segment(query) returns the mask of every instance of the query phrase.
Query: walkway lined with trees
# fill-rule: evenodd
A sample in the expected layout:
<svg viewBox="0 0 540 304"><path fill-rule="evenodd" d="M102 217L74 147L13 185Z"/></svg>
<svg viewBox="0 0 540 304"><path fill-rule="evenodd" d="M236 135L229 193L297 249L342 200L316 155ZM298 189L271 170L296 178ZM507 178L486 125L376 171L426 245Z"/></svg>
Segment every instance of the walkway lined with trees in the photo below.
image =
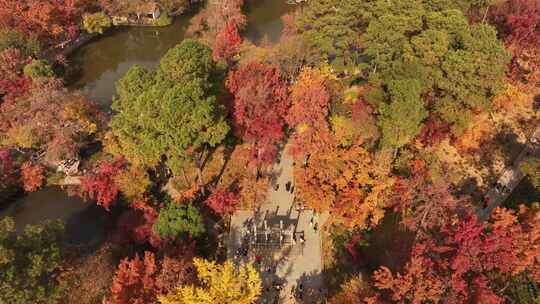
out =
<svg viewBox="0 0 540 304"><path fill-rule="evenodd" d="M478 215L479 219L483 221L488 220L494 209L501 206L519 184L524 177L524 174L520 171L519 166L522 161L531 156L540 156L540 128L536 128L525 145L525 147L513 162L511 166L507 167L503 172L498 180L486 194L484 197L484 201L487 206L479 211Z"/></svg>
<svg viewBox="0 0 540 304"><path fill-rule="evenodd" d="M228 258L233 260L240 264L250 261L255 262L255 266L259 269L263 279L263 296L270 304L277 296L281 299L279 303L296 303L294 299L302 299L308 301L314 301L322 297L323 290L321 241L320 234L321 228L327 216L317 216L310 210L305 209L295 202L293 171L293 160L288 152L289 144L282 151L278 161L274 164L272 171L274 178L273 184L268 190L265 201L256 211L248 210L237 211L232 217L230 230L228 250Z"/></svg>

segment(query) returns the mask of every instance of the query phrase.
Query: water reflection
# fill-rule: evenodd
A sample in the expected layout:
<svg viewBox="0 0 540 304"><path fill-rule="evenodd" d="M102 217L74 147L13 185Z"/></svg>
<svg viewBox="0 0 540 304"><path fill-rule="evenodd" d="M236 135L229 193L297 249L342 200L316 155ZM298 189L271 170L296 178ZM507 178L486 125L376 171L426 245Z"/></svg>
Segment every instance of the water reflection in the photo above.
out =
<svg viewBox="0 0 540 304"><path fill-rule="evenodd" d="M191 15L186 15L177 18L171 26L162 28L146 27L125 27L116 29L106 36L99 37L94 41L82 47L70 59L72 64L79 67L79 73L72 78L70 88L80 89L92 99L100 103L107 109L110 105L115 91L115 84L129 69L132 65L137 64L147 68L154 68L167 50L179 43L184 39ZM254 0L247 3L248 26L244 34L249 39L257 44L266 35L272 42L278 42L283 26L281 16L296 7L283 0Z"/></svg>
<svg viewBox="0 0 540 304"><path fill-rule="evenodd" d="M280 17L293 10L296 6L294 5L288 4L286 0L254 0L247 3L247 13L248 25L246 29L245 36L253 42L257 44L260 43L264 36L267 36L270 41L274 43L279 40L283 27L283 23Z"/></svg>
<svg viewBox="0 0 540 304"><path fill-rule="evenodd" d="M0 212L0 217L10 216L14 218L17 231L22 231L25 226L38 224L48 220L62 220L65 224L66 232L65 239L67 243L74 244L95 245L101 243L105 236L105 225L109 214L103 208L99 207L94 204L85 202L81 199L77 197L70 197L65 192L58 188L49 187L29 194L21 198L12 204L6 209Z"/></svg>
<svg viewBox="0 0 540 304"><path fill-rule="evenodd" d="M183 40L189 21L189 16L185 16L176 19L171 26L159 28L149 27L125 27L115 30L103 37L99 37L94 41L84 46L71 58L72 64L79 67L80 71L72 80L71 88L80 89L92 99L106 107L110 106L111 101L114 94L116 81L122 77L132 65L137 64L149 68L155 67L166 51Z"/></svg>

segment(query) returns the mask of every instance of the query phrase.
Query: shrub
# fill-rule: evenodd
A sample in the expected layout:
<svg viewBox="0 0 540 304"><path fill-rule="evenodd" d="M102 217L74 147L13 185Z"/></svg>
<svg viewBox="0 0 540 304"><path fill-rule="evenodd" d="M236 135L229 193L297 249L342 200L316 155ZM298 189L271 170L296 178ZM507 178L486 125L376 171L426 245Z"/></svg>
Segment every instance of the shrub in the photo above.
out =
<svg viewBox="0 0 540 304"><path fill-rule="evenodd" d="M37 38L33 37L29 38L25 38L21 33L14 30L0 30L0 52L9 49L19 49L24 55L29 56L33 55L34 56L38 55L41 49L41 46Z"/></svg>
<svg viewBox="0 0 540 304"><path fill-rule="evenodd" d="M43 60L33 60L32 62L28 64L23 68L23 72L25 76L35 79L43 77L53 77L54 73L50 65Z"/></svg>
<svg viewBox="0 0 540 304"><path fill-rule="evenodd" d="M102 12L92 14L88 14L83 17L83 26L86 31L91 34L97 33L101 34L112 25L111 18Z"/></svg>
<svg viewBox="0 0 540 304"><path fill-rule="evenodd" d="M193 237L197 237L203 234L205 230L202 217L198 210L190 204L181 204L173 202L168 202L168 204L165 208L161 209L157 220L153 228L156 233L163 237L168 237L172 238L192 236Z"/></svg>
<svg viewBox="0 0 540 304"><path fill-rule="evenodd" d="M165 13L162 13L158 19L154 20L154 25L162 27L171 25L173 21L173 19Z"/></svg>

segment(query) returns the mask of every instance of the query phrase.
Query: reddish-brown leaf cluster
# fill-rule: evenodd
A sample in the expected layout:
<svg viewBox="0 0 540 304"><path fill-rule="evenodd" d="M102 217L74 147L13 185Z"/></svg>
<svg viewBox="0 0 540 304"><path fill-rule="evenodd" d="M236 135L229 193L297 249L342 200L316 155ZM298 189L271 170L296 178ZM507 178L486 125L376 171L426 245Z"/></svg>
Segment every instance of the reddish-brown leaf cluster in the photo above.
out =
<svg viewBox="0 0 540 304"><path fill-rule="evenodd" d="M224 28L219 32L213 45L213 57L216 61L222 59L228 61L232 59L238 52L240 46L242 42L242 39L239 33L237 25L231 22L227 22Z"/></svg>
<svg viewBox="0 0 540 304"><path fill-rule="evenodd" d="M289 95L291 106L287 114L286 119L289 126L295 130L292 136L292 150L293 154L303 157L310 153L316 153L330 144L330 131L327 120L330 103L330 95L326 87L323 75L317 69L306 68L301 73L296 82L291 86Z"/></svg>
<svg viewBox="0 0 540 304"><path fill-rule="evenodd" d="M500 35L505 42L509 50L513 52L514 56L511 67L511 75L514 80L518 80L525 83L529 83L533 85L540 81L540 57L540 2L533 0L515 0L511 1L502 1L496 4L491 14L492 23L497 27Z"/></svg>
<svg viewBox="0 0 540 304"><path fill-rule="evenodd" d="M383 267L374 273L375 286L381 290L379 297L390 299L396 302L422 303L429 301L436 303L480 303L497 304L505 302L502 292L507 281L513 276L526 272L533 281L540 282L540 250L540 212L521 207L519 214L505 209L497 209L491 221L487 223L478 222L474 215L461 219L455 216L447 218L445 223L431 230L419 231L410 260L402 273L393 274L388 268Z"/></svg>
<svg viewBox="0 0 540 304"><path fill-rule="evenodd" d="M18 49L5 49L0 54L0 96L2 96L2 100L0 103L0 111L2 110L3 104L13 104L17 98L27 92L31 84L31 79L23 75L22 72L23 67L31 61L31 58L23 55L22 51ZM0 121L0 129L5 124Z"/></svg>
<svg viewBox="0 0 540 304"><path fill-rule="evenodd" d="M188 33L193 34L199 37L210 45L214 45L216 37L226 28L228 24L235 26L237 30L242 30L248 22L242 11L242 5L244 4L244 0L209 0L204 9L191 19L190 25L188 29Z"/></svg>
<svg viewBox="0 0 540 304"><path fill-rule="evenodd" d="M447 138L450 133L451 129L449 124L443 121L439 121L432 115L430 115L424 124L420 133L417 138L420 142L426 145L436 145L446 138Z"/></svg>
<svg viewBox="0 0 540 304"><path fill-rule="evenodd" d="M532 47L537 47L540 43L540 3L535 0L514 0L505 2L506 24L509 32L506 38L507 44L517 48L518 53L522 50Z"/></svg>
<svg viewBox="0 0 540 304"><path fill-rule="evenodd" d="M37 36L47 41L53 41L62 42L76 37L79 31L81 22L82 6L82 1L78 0L4 0L0 2L0 28L12 28L28 36Z"/></svg>
<svg viewBox="0 0 540 304"><path fill-rule="evenodd" d="M184 247L172 254L166 254L160 259L154 253L146 251L142 259L137 253L133 259L124 258L120 263L112 282L111 291L111 296L103 301L106 304L137 304L156 303L158 295L165 294L174 288L179 285L193 282L195 278L195 271L192 263L193 253L193 248Z"/></svg>
<svg viewBox="0 0 540 304"><path fill-rule="evenodd" d="M444 220L455 214L459 214L463 216L470 213L470 201L455 199L449 189L449 185L443 181L434 182L430 176L425 163L420 160L413 160L411 163L411 175L408 177L398 177L393 187L389 202L389 206L393 207L394 211L402 213L402 224L409 229L413 231L420 229L430 229L442 224Z"/></svg>
<svg viewBox="0 0 540 304"><path fill-rule="evenodd" d="M54 165L63 160L77 158L79 150L85 143L84 139L91 135L95 134L104 122L104 117L98 105L75 92L70 92L63 88L62 82L58 79L50 78L32 82L29 90L13 102L5 102L0 107L0 132L6 134L8 145L30 148L41 149L45 151L45 160Z"/></svg>
<svg viewBox="0 0 540 304"><path fill-rule="evenodd" d="M16 166L15 160L10 150L5 148L0 148L0 191L1 191L16 184L18 181L17 164Z"/></svg>
<svg viewBox="0 0 540 304"><path fill-rule="evenodd" d="M26 192L31 192L35 191L40 188L43 184L45 178L44 173L45 173L45 169L42 165L38 164L32 164L32 162L25 162L21 167L21 176L23 187Z"/></svg>
<svg viewBox="0 0 540 304"><path fill-rule="evenodd" d="M270 65L258 62L249 62L239 66L236 70L229 73L226 85L234 97L233 106L233 124L236 134L245 141L252 145L251 158L257 167L270 164L277 153L277 145L284 137L285 116L288 109L287 86L278 69Z"/></svg>
<svg viewBox="0 0 540 304"><path fill-rule="evenodd" d="M208 207L214 211L217 215L232 214L236 210L236 206L238 201L238 196L236 193L223 188L219 188L212 192L212 193L205 202Z"/></svg>
<svg viewBox="0 0 540 304"><path fill-rule="evenodd" d="M113 161L103 161L98 166L90 175L84 177L81 182L81 191L91 199L96 201L97 204L102 206L107 210L108 210L119 194L119 188L115 181L116 176L124 166L124 160L120 159Z"/></svg>
<svg viewBox="0 0 540 304"><path fill-rule="evenodd" d="M136 201L131 204L131 209L128 210L122 213L118 219L116 225L116 230L112 237L115 243L126 244L133 242L140 244L147 242L155 248L162 248L167 241L158 236L160 235L155 234L152 228L158 216L158 212L147 203L140 201Z"/></svg>

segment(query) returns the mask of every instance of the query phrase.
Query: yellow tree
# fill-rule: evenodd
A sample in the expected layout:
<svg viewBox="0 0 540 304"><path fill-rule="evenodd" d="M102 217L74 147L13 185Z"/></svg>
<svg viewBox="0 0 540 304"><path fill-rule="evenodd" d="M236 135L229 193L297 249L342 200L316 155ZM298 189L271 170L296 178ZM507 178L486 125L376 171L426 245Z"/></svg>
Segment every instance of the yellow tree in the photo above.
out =
<svg viewBox="0 0 540 304"><path fill-rule="evenodd" d="M255 303L261 293L262 285L260 277L256 269L250 264L236 268L230 260L221 265L211 261L195 258L194 263L197 269L198 277L200 283L197 287L192 285L178 286L175 290L164 296L158 297L160 304L211 304L218 303L241 304L250 304Z"/></svg>

